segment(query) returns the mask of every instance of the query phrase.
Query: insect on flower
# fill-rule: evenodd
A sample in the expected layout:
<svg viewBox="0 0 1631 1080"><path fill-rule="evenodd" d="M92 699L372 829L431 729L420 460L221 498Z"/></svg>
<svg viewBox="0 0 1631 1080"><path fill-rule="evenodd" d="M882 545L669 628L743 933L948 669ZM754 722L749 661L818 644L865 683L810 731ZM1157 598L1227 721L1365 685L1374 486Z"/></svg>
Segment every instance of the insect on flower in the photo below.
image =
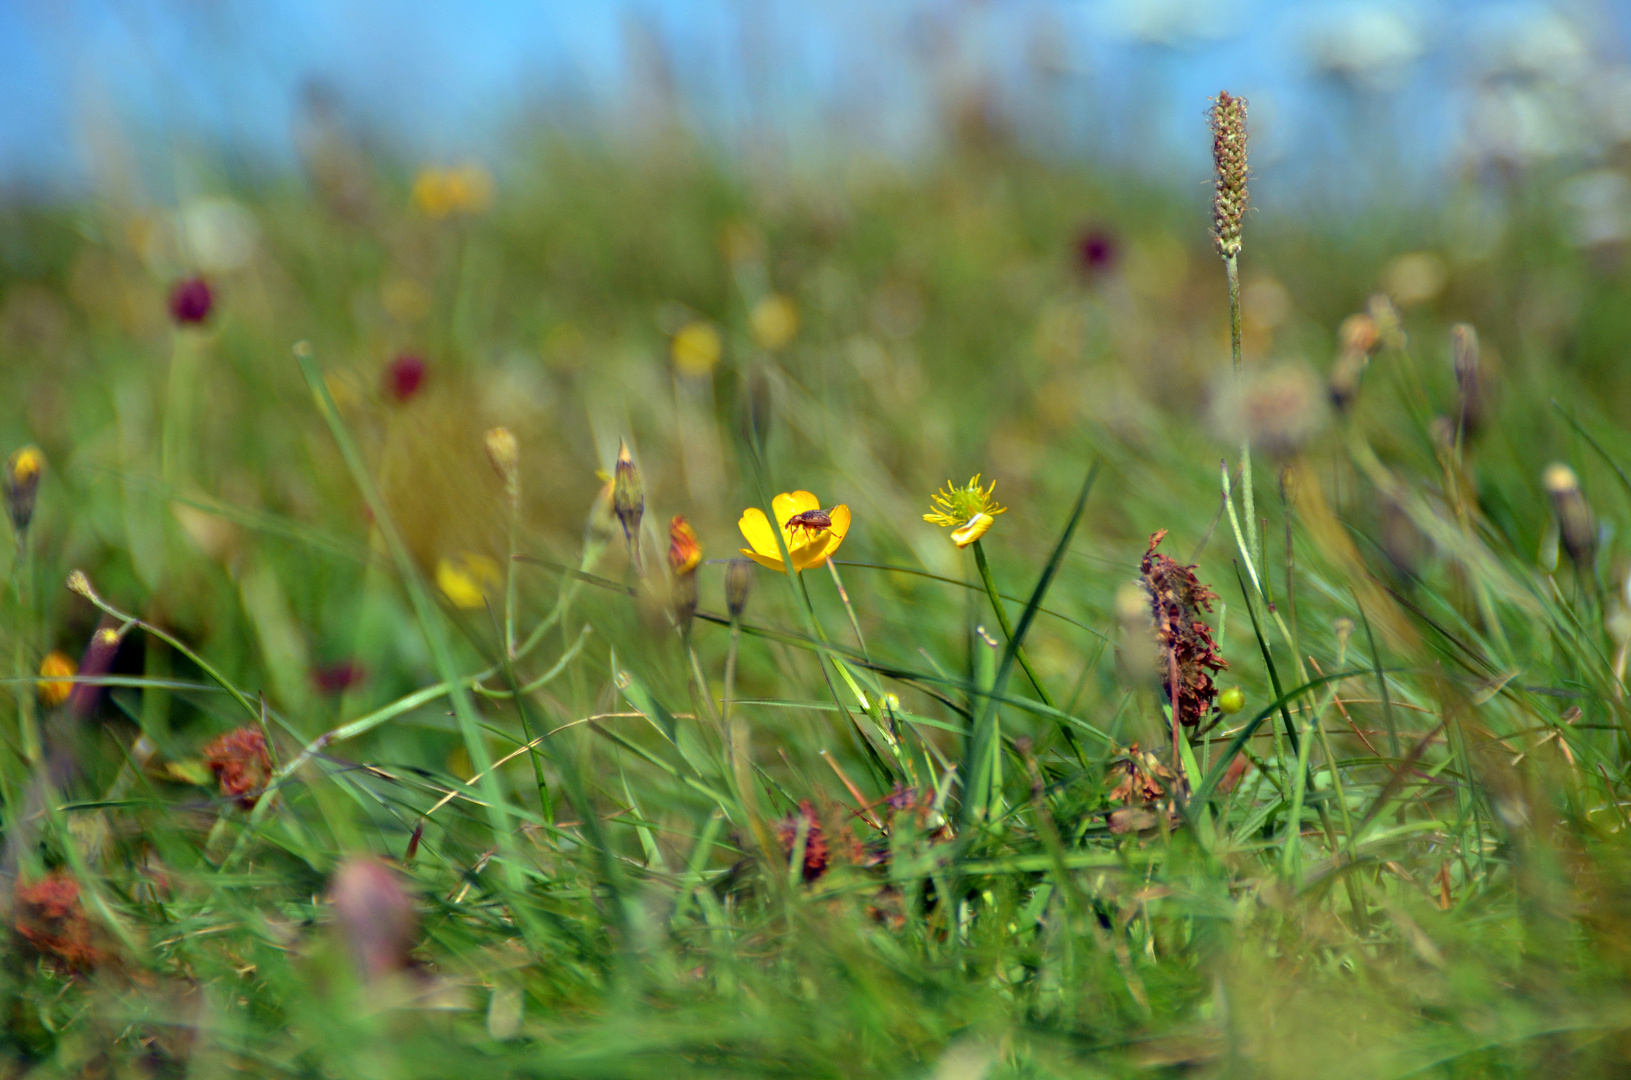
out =
<svg viewBox="0 0 1631 1080"><path fill-rule="evenodd" d="M791 560L793 570L800 571L820 567L845 539L851 524L851 514L848 506L841 504L823 510L815 494L802 490L778 495L771 502L776 521L774 527L761 509L753 507L744 510L738 525L750 547L741 549L742 554L774 570L785 571L783 549Z"/></svg>
<svg viewBox="0 0 1631 1080"><path fill-rule="evenodd" d="M808 536L813 537L832 528L832 514L836 507L828 510L816 509L804 511L793 516L787 520L786 526L789 530L798 529L803 530Z"/></svg>

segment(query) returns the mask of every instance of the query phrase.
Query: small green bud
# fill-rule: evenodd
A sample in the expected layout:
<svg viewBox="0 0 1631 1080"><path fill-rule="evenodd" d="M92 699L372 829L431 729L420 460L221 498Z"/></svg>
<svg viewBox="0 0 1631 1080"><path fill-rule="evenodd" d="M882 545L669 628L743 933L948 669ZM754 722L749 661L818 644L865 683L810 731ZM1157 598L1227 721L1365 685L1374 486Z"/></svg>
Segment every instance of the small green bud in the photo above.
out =
<svg viewBox="0 0 1631 1080"><path fill-rule="evenodd" d="M1231 686L1220 693L1217 699L1217 708L1226 715L1232 715L1241 711L1245 703L1245 694L1239 686Z"/></svg>

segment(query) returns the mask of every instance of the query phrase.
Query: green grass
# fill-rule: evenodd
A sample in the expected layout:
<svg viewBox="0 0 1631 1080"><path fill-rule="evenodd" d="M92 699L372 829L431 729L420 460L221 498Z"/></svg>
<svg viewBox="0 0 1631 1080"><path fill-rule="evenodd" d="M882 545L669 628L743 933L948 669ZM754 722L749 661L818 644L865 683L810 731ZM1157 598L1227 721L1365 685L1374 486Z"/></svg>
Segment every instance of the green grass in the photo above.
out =
<svg viewBox="0 0 1631 1080"><path fill-rule="evenodd" d="M210 1076L1453 1077L1618 1075L1631 1051L1631 902L1624 649L1631 632L1626 270L1568 247L1544 212L1544 180L1511 195L1508 226L1492 247L1419 210L1327 221L1265 211L1248 221L1242 256L1247 370L1301 360L1324 386L1343 318L1362 309L1400 253L1436 251L1448 276L1372 357L1351 410L1329 413L1293 446L1254 450L1260 545L1246 567L1218 481L1237 436L1212 416L1229 372L1228 298L1200 196L973 151L916 171L748 179L691 149L540 147L482 214L435 221L413 211L406 179L381 166L343 204L294 182L228 184L259 235L246 263L211 275L220 302L202 331L168 324L164 291L194 260L164 243L167 217L104 201L0 214L0 434L42 448L48 465L2 613L14 668L0 724L7 919L30 927L13 894L54 871L78 882L77 934L99 957L73 971L15 931L0 968L5 1075ZM1135 582L1150 533L1220 595L1209 618L1246 708L1185 740L1177 763ZM739 621L723 593L741 510L802 488L854 515L836 562L793 579L758 567ZM83 654L101 618L124 635L94 710L39 705L34 675L48 650ZM270 733L274 784L251 810L222 795L201 760L206 743L246 724ZM1006 507L973 554L921 519L936 489L980 471ZM1436 442L1434 419L1457 411L1449 325L1478 327L1491 405L1477 430ZM1553 460L1570 464L1602 530L1589 566L1570 561L1540 476ZM1133 742L1189 797L1147 809L1129 832L1111 794ZM691 520L705 550L688 634L672 618L666 527L675 513ZM642 576L600 490L624 439L643 477ZM412 931L393 931L391 889L330 891L337 867L383 858L413 905ZM708 376L676 373L670 337L694 319L718 329L723 357ZM772 291L792 299L800 324L785 346L756 340L751 312ZM1088 221L1111 229L1118 262L1092 278L1073 265L1073 236ZM517 518L482 443L501 423L521 445ZM486 607L452 605L438 567L486 561ZM400 351L427 358L426 384L407 402L381 391L384 366ZM344 663L363 677L338 693L316 678ZM62 587L80 569L98 602ZM1224 781L1237 749L1254 767ZM825 872L799 871L824 844Z"/></svg>

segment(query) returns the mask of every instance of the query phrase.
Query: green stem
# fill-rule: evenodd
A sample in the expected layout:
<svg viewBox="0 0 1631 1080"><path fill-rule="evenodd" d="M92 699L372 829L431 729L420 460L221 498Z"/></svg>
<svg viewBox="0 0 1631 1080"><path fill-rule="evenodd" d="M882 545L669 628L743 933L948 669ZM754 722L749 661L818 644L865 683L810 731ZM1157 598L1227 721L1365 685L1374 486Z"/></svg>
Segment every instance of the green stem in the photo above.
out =
<svg viewBox="0 0 1631 1080"><path fill-rule="evenodd" d="M975 561L999 624L1008 642L1012 643L1014 638L1013 626L1002 601L980 541L975 539L972 544ZM1061 711L1036 672L1022 646L1015 647L1015 659L1021 666L1044 704L1057 711ZM1058 728L1078 758L1082 759L1082 751L1074 735L1065 724L1059 723Z"/></svg>
<svg viewBox="0 0 1631 1080"><path fill-rule="evenodd" d="M1242 381L1243 365L1241 338L1241 304L1237 254L1231 254L1225 258L1230 307L1232 367L1238 390ZM1250 450L1250 432L1243 436L1240 453L1246 543L1248 550L1256 550L1257 546L1252 470Z"/></svg>

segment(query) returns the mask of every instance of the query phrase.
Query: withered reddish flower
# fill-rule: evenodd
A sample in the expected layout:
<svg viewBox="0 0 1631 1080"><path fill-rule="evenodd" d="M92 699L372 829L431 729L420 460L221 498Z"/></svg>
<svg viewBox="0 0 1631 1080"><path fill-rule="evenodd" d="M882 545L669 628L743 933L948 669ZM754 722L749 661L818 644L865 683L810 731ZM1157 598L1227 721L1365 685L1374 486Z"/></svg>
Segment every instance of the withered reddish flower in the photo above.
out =
<svg viewBox="0 0 1631 1080"><path fill-rule="evenodd" d="M1173 682L1177 683L1177 699L1171 704L1180 722L1188 727L1196 724L1209 712L1217 694L1212 675L1228 666L1213 640L1211 627L1202 619L1202 612L1210 612L1217 595L1195 577L1193 565L1183 565L1155 550L1167 532L1163 529L1153 534L1141 564L1142 583L1150 596L1160 657L1158 672L1170 700L1173 695Z"/></svg>
<svg viewBox="0 0 1631 1080"><path fill-rule="evenodd" d="M1120 780L1109 796L1111 801L1135 803L1149 803L1160 799L1166 792L1160 780L1171 780L1174 774L1149 752L1141 752L1135 741L1129 746L1125 755L1116 759L1111 766L1111 777L1119 776Z"/></svg>
<svg viewBox="0 0 1631 1080"><path fill-rule="evenodd" d="M169 297L169 310L176 323L184 325L197 325L207 321L212 309L214 300L212 289L203 277L192 277L178 283L173 287Z"/></svg>
<svg viewBox="0 0 1631 1080"><path fill-rule="evenodd" d="M366 673L361 664L351 660L345 660L315 668L312 673L313 683L320 692L327 695L337 695L345 692L363 681Z"/></svg>
<svg viewBox="0 0 1631 1080"><path fill-rule="evenodd" d="M107 954L94 943L94 929L80 905L77 881L57 870L31 885L17 884L15 891L15 928L17 935L35 951L69 970L83 972L90 970L107 959Z"/></svg>
<svg viewBox="0 0 1631 1080"><path fill-rule="evenodd" d="M812 803L808 800L802 800L797 811L777 823L775 827L779 841L790 857L793 850L801 824L807 824L807 830L802 873L803 880L807 883L815 881L828 871L837 862L860 864L866 861L865 848L846 824L833 831L824 827Z"/></svg>
<svg viewBox="0 0 1631 1080"><path fill-rule="evenodd" d="M414 354L402 354L393 359L386 367L385 376L385 393L398 402L406 402L415 396L421 388L426 377L428 366L426 360Z"/></svg>
<svg viewBox="0 0 1631 1080"><path fill-rule="evenodd" d="M796 812L776 823L777 836L784 849L791 855L797 840L800 824L807 826L802 875L805 882L812 882L824 874L829 867L831 853L820 821L810 800L803 800Z"/></svg>
<svg viewBox="0 0 1631 1080"><path fill-rule="evenodd" d="M203 754L205 762L217 779L223 796L236 799L245 810L253 808L270 778L271 770L265 737L260 730L246 726L220 736L204 747Z"/></svg>

